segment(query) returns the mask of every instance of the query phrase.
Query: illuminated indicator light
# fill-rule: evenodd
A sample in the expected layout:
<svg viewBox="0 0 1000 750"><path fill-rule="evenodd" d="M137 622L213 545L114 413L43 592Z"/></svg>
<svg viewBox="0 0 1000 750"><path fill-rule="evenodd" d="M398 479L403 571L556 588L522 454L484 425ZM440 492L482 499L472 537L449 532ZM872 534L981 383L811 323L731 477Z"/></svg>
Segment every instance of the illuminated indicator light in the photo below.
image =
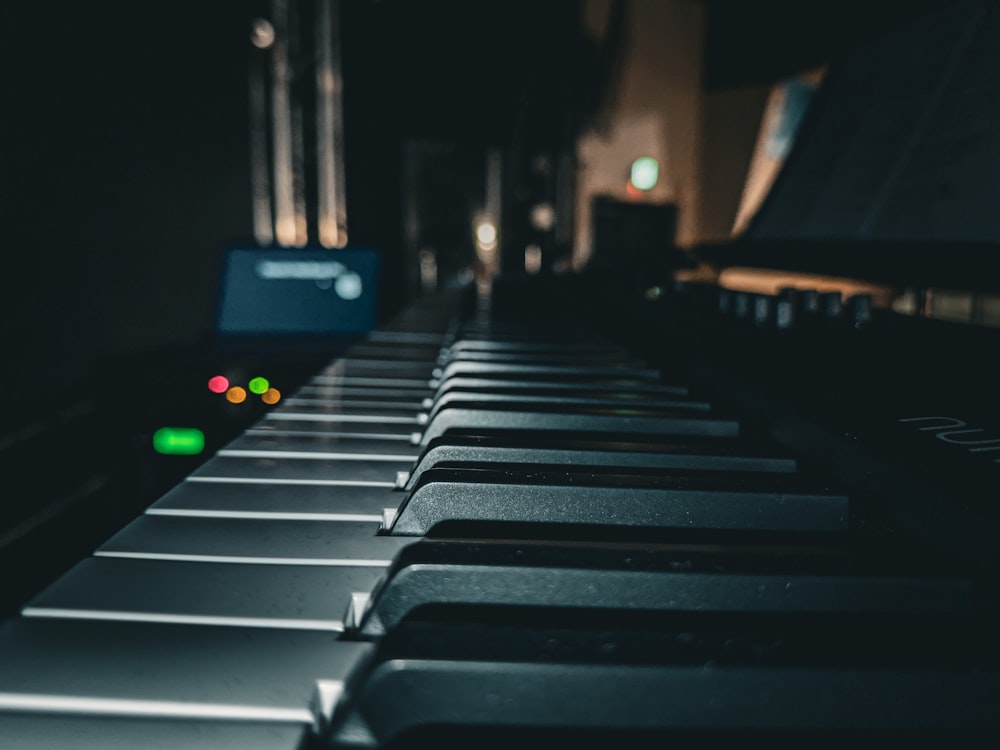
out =
<svg viewBox="0 0 1000 750"><path fill-rule="evenodd" d="M245 389L239 386L235 386L228 389L226 393L226 399L231 403L236 404L243 403L247 397L247 393Z"/></svg>
<svg viewBox="0 0 1000 750"><path fill-rule="evenodd" d="M251 43L259 49L267 49L272 46L276 38L276 32L274 27L270 22L265 19L259 18L254 21L251 28Z"/></svg>
<svg viewBox="0 0 1000 750"><path fill-rule="evenodd" d="M205 441L203 432L196 428L162 427L155 432L152 439L154 450L158 453L166 455L195 455L201 453L204 449Z"/></svg>
<svg viewBox="0 0 1000 750"><path fill-rule="evenodd" d="M271 405L278 403L281 397L280 392L274 388L268 388L261 396L262 401L266 404Z"/></svg>
<svg viewBox="0 0 1000 750"><path fill-rule="evenodd" d="M266 392L270 386L269 382L266 378L260 377L254 377L249 381L248 386L249 391L255 394L262 394Z"/></svg>
<svg viewBox="0 0 1000 750"><path fill-rule="evenodd" d="M333 285L336 293L344 300L352 300L357 299L362 295L363 289L363 284L360 276L352 272L340 274L336 279Z"/></svg>
<svg viewBox="0 0 1000 750"><path fill-rule="evenodd" d="M651 157L639 157L631 164L630 179L631 184L636 188L643 191L651 190L656 184L658 180L659 168L657 160Z"/></svg>
<svg viewBox="0 0 1000 750"><path fill-rule="evenodd" d="M476 228L476 237L479 244L484 246L488 246L497 242L497 228L492 223L483 221Z"/></svg>
<svg viewBox="0 0 1000 750"><path fill-rule="evenodd" d="M209 379L208 383L208 387L211 392L220 394L225 392L229 387L229 382L227 378L221 375L217 375Z"/></svg>

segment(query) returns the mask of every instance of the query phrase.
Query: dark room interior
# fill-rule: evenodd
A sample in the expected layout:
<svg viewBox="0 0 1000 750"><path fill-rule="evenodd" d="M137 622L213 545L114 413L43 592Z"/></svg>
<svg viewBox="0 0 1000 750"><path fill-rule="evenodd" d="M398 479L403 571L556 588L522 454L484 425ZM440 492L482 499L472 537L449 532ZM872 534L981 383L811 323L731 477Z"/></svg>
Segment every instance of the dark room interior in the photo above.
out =
<svg viewBox="0 0 1000 750"><path fill-rule="evenodd" d="M999 732L1000 657L991 634L998 623L1000 407L994 354L1000 337L1000 10L987 0L213 0L212 2L15 3L5 10L0 328L8 394L0 423L0 657L36 652L27 629L39 622L146 621L84 603L43 608L63 580L85 567L128 555L113 548L118 530L185 511L149 512L179 488L225 482L210 467L323 387L362 425L379 423L401 452L388 464L448 442L427 437L465 334L475 362L510 355L530 384L504 372L473 375L449 409L487 412L502 424L456 429L458 448L541 452L492 462L447 458L415 479L418 463L370 482L324 479L330 487L391 487L396 500L314 524L374 523L386 549L406 535L429 539L366 564L333 641L371 646L378 659L475 660L490 641L501 702L509 665L576 661L608 670L608 685L649 666L650 695L672 683L675 666L765 673L697 691L674 713L639 700L641 680L601 692L584 677L561 697L545 694L554 719L533 713L533 686L513 667L509 715L475 696L475 669L447 683L455 716L414 701L412 736L363 702L382 688L367 665L328 696L324 675L310 674L309 727L301 712L246 718L212 713L215 699L169 695L147 703L34 686L28 655L4 678L0 667L0 747L111 747L134 731L187 744L190 719L202 743L183 747L419 747L493 740L543 747L599 736L615 743L755 735L779 743L843 729L846 737L908 737L926 729L968 739L977 731ZM371 571L440 564L437 545L514 567L522 554L541 570L738 573L727 604L747 581L836 579L829 604L797 589L779 604L734 604L741 632L731 637L728 606L609 576L623 590L671 602L593 605L580 623L563 582L525 578L524 600L469 609L457 593L404 616L397 635L372 599L391 588ZM650 468L639 457L719 453L787 467L776 478L775 515L814 503L788 527L701 526L689 519L643 529L618 520L619 494L711 492L763 495L753 469L734 463L732 487L710 465ZM488 507L494 487L516 487L527 516L446 518L428 532L403 515L421 481L470 482ZM281 461L304 462L301 453L329 451L331 462L361 459L343 445L384 437L375 426L287 428L293 459L262 451L249 482L282 484ZM691 442L630 425L704 407L694 418L740 425ZM542 520L540 507L578 487L615 519ZM591 386L554 384L572 355L581 368L632 367ZM233 624L224 618L148 620L159 627L205 627L207 645ZM307 290L271 300L261 278L306 279ZM322 627L254 620L246 631L299 633ZM265 556L177 565L269 567ZM346 563L287 561L307 577ZM502 425L537 416L553 434ZM485 600L509 582L468 585ZM615 450L640 463L606 467Z"/></svg>

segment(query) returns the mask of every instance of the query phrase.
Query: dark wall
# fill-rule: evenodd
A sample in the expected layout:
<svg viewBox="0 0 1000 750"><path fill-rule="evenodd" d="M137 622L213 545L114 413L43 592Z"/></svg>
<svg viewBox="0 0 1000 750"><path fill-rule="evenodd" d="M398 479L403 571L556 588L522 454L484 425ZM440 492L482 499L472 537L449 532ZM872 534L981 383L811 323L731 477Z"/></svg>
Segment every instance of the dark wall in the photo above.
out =
<svg viewBox="0 0 1000 750"><path fill-rule="evenodd" d="M95 4L18 3L5 10L2 199L3 270L0 277L3 356L22 393L44 395L47 389L72 382L102 350L119 351L196 341L211 325L218 265L226 243L245 239L251 230L247 133L246 70L247 24L239 1L185 2L161 5L115 1Z"/></svg>
<svg viewBox="0 0 1000 750"><path fill-rule="evenodd" d="M722 89L763 83L768 84L838 58L848 50L885 31L944 6L958 4L963 0L703 0L707 25L705 61L705 82L710 89Z"/></svg>
<svg viewBox="0 0 1000 750"><path fill-rule="evenodd" d="M103 351L121 352L197 341L211 329L220 257L228 244L249 239L252 233L247 122L247 65L250 19L268 3L225 0L155 4L111 0L103 3L16 3L3 19L2 194L3 271L0 275L0 349L27 398L75 381ZM498 9L479 3L345 0L343 18L349 226L352 243L377 247L386 253L386 290L391 302L401 302L400 157L407 138L439 138L484 146L528 134L548 141L560 137L566 103L587 78L576 36L577 5L570 0L541 4L518 0Z"/></svg>

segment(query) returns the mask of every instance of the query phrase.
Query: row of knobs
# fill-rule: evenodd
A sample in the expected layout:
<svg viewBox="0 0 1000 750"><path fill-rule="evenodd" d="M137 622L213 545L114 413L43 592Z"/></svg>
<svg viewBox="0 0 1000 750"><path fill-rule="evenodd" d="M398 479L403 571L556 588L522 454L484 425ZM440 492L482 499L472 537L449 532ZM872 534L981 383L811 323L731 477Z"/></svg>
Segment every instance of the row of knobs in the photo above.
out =
<svg viewBox="0 0 1000 750"><path fill-rule="evenodd" d="M844 300L839 291L821 292L813 289L788 288L782 289L775 295L770 295L723 289L718 289L718 310L724 316L751 323L759 328L785 331L819 323L839 327L845 325L859 329L871 324L873 307L871 294L855 294Z"/></svg>

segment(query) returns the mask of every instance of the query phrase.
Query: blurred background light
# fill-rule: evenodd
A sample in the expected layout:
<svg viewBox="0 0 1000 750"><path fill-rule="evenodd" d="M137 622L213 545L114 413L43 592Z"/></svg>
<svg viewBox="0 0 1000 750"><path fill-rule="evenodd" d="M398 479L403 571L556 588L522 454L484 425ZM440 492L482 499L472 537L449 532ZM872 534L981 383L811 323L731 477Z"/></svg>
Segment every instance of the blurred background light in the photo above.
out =
<svg viewBox="0 0 1000 750"><path fill-rule="evenodd" d="M659 175L659 165L656 159L649 157L639 157L632 162L630 173L630 182L636 188L642 191L647 191L651 190L656 186Z"/></svg>

